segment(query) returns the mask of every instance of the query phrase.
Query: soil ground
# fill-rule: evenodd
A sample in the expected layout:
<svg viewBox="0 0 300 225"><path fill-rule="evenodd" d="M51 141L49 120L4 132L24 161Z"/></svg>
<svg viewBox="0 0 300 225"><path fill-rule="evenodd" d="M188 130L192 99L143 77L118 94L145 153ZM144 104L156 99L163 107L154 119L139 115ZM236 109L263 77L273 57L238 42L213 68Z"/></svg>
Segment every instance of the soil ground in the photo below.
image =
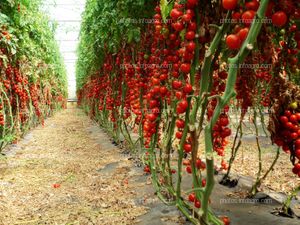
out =
<svg viewBox="0 0 300 225"><path fill-rule="evenodd" d="M53 117L46 120L44 127L40 126L34 129L17 144L11 146L5 150L0 162L0 225L15 225L19 224L38 225L50 224L69 225L110 225L119 224L164 225L188 224L175 207L169 207L162 204L154 194L149 176L144 176L142 168L136 167L136 163L130 159L130 155L122 154L122 150L113 145L107 135L79 109L70 106L68 109L57 113ZM251 225L256 224L273 225L286 224L293 225L299 224L299 220L273 216L270 212L280 205L273 201L269 204L229 203L224 201L239 198L231 195L236 189L229 189L217 184L212 199L212 206L218 215L228 215L232 220L232 225ZM190 176L185 176L183 190L189 190L191 186Z"/></svg>

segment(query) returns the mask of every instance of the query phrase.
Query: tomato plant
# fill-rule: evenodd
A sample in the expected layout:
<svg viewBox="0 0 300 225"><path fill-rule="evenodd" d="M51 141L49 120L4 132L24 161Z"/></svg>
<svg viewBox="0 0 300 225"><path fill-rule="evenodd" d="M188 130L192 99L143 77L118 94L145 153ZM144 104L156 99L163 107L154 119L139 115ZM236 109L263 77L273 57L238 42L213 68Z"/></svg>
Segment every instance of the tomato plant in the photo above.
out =
<svg viewBox="0 0 300 225"><path fill-rule="evenodd" d="M52 29L49 25L49 18L39 11L40 1L12 0L9 1L3 0L0 6L0 112L0 150L7 144L20 138L29 129L39 123L43 123L45 118L51 114L56 109L65 107L67 93L66 82L66 72L59 51L58 47L54 39L54 34Z"/></svg>

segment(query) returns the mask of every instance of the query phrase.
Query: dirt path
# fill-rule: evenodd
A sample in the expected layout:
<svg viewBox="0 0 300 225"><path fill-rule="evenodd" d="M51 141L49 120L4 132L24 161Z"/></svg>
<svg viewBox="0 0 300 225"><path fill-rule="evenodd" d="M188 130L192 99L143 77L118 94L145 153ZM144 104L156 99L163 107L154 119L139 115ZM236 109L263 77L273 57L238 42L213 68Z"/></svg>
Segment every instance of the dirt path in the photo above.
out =
<svg viewBox="0 0 300 225"><path fill-rule="evenodd" d="M7 158L0 161L0 225L25 224L78 224L82 225L87 224L133 224L139 221L137 217L145 214L148 210L145 203L145 199L151 187L140 171L135 170L132 162L128 160L128 156L122 156L119 149L113 146L105 134L79 109L72 108L58 113L54 117L47 119L44 127L38 127L31 132L19 143L6 150ZM169 218L176 218L173 213Z"/></svg>
<svg viewBox="0 0 300 225"><path fill-rule="evenodd" d="M20 143L13 145L4 152L6 156L0 158L0 225L47 225L117 225L126 224L149 225L171 225L188 224L175 207L165 206L154 194L149 176L143 175L142 168L135 167L134 161L129 160L129 155L121 154L121 150L112 144L107 135L80 110L70 107L69 109L58 113L53 117L46 120L45 126L33 129ZM216 184L212 200L212 206L218 215L228 215L232 220L232 225L269 225L286 224L293 225L299 224L299 220L273 216L270 212L280 205L274 201L270 204L239 204L233 203L227 204L221 203L219 199L232 200L232 193L243 187L238 186L234 189L229 189ZM184 176L183 189L189 190L192 182L190 176Z"/></svg>

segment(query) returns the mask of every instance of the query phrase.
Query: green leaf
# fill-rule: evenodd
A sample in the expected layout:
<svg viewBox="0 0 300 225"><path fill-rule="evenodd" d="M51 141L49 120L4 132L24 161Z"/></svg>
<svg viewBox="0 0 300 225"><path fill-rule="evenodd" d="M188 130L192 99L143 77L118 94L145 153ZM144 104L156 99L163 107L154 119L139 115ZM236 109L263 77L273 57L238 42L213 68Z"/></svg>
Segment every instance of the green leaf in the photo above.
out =
<svg viewBox="0 0 300 225"><path fill-rule="evenodd" d="M170 13L173 8L174 4L174 0L169 1L167 0L160 0L160 5L161 11L163 22L166 22L167 18L170 14Z"/></svg>
<svg viewBox="0 0 300 225"><path fill-rule="evenodd" d="M9 19L9 17L2 13L0 13L0 24L3 24L8 23Z"/></svg>

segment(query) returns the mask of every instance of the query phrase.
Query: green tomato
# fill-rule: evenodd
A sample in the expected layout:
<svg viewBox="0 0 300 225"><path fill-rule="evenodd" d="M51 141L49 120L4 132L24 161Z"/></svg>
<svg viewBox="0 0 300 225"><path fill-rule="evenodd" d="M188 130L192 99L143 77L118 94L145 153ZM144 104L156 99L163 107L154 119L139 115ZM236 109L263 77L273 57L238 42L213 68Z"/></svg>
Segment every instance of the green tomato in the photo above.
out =
<svg viewBox="0 0 300 225"><path fill-rule="evenodd" d="M290 104L290 108L295 110L296 108L297 110L298 106L297 102L293 102Z"/></svg>

